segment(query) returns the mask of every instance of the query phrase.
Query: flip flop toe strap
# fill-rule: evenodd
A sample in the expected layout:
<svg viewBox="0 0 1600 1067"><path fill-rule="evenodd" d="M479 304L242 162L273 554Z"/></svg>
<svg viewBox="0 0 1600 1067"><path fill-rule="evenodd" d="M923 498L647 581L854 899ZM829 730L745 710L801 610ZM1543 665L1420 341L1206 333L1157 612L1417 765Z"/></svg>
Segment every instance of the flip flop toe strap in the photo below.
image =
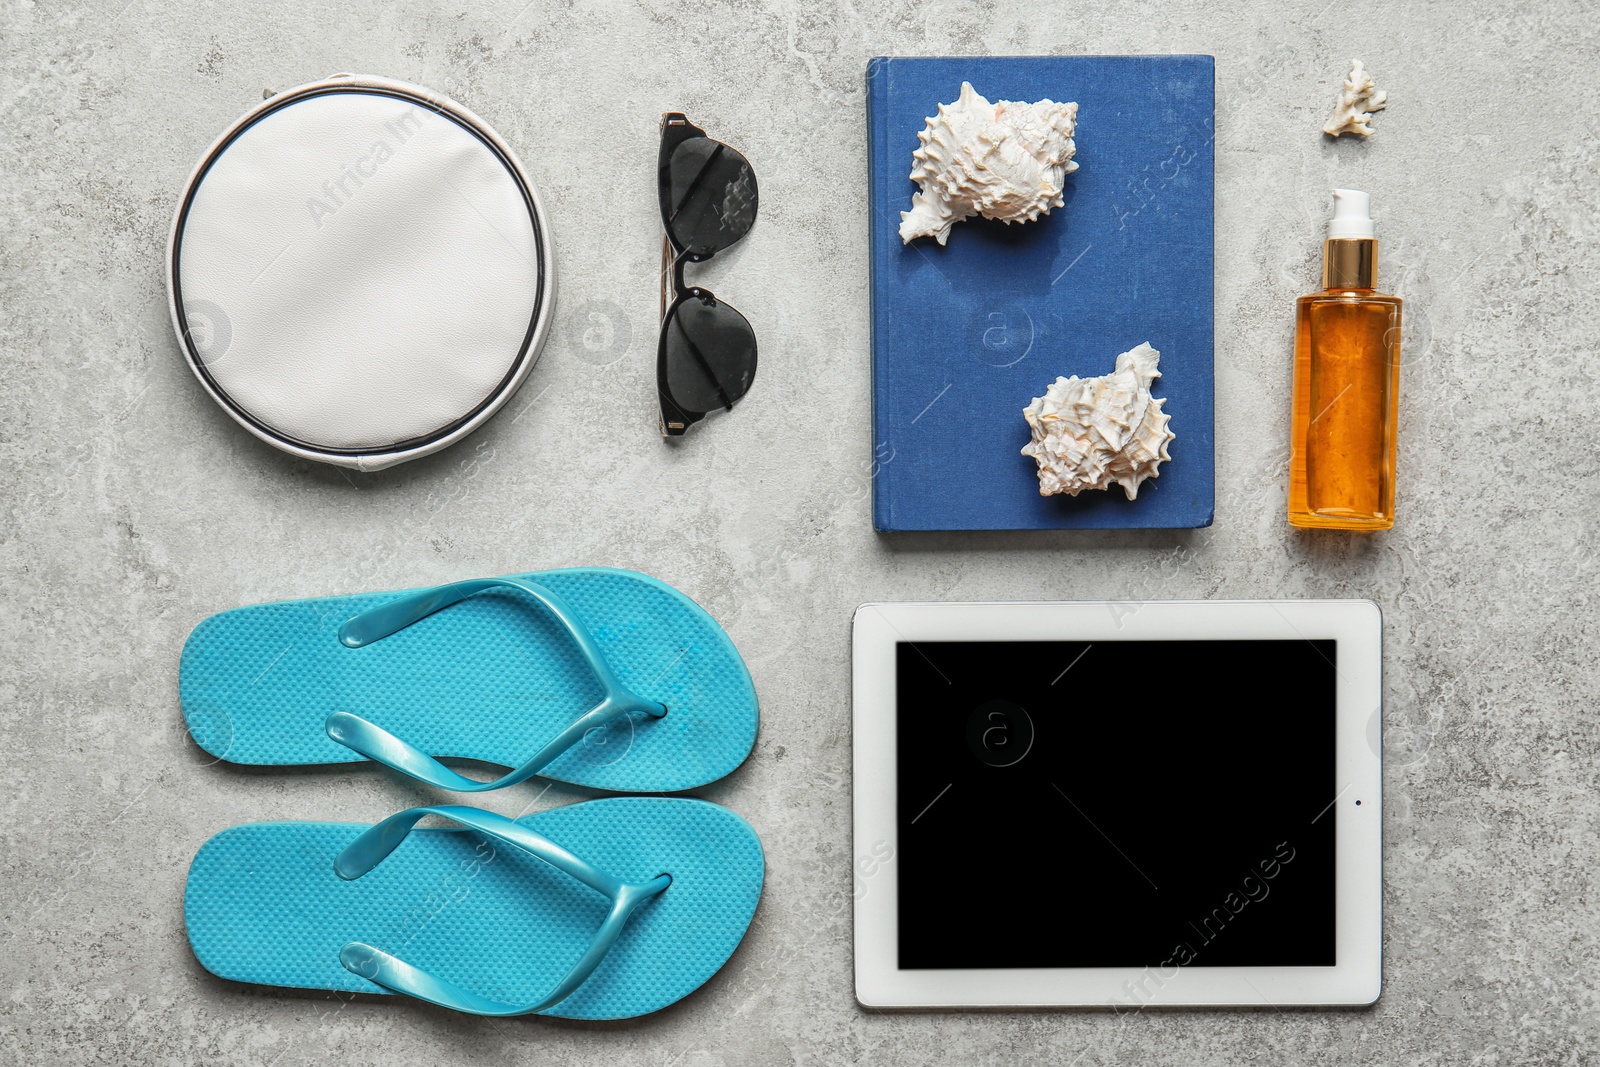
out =
<svg viewBox="0 0 1600 1067"><path fill-rule="evenodd" d="M593 939L579 960L545 997L530 1005L510 1005L475 994L447 980L434 976L368 943L352 941L340 951L340 963L352 973L395 992L455 1010L483 1016L513 1016L545 1012L572 994L590 977L619 938L631 913L671 885L671 874L662 874L643 884L627 883L593 866L555 843L504 816L465 806L447 805L412 808L394 815L367 830L341 852L334 862L336 874L349 881L362 877L391 854L425 815L438 815L529 853L608 897L613 904Z"/></svg>
<svg viewBox="0 0 1600 1067"><path fill-rule="evenodd" d="M515 578L485 578L458 582L405 595L358 614L342 623L338 636L342 645L355 650L391 635L450 605L488 589L507 588L525 593L560 622L605 693L601 702L566 727L527 761L502 777L481 783L459 774L428 754L363 717L349 712L336 712L324 722L329 738L376 762L434 786L460 792L483 792L519 783L535 775L591 731L634 711L657 719L668 712L664 705L637 695L620 682L584 624L555 592L537 583Z"/></svg>

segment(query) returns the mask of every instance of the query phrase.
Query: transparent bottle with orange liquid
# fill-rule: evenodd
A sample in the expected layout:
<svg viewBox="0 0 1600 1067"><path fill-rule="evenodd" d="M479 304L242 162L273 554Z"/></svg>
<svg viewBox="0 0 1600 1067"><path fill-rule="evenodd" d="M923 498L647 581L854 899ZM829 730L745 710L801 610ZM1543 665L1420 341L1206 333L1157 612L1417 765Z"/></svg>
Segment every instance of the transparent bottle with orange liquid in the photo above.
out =
<svg viewBox="0 0 1600 1067"><path fill-rule="evenodd" d="M1393 527L1402 301L1376 291L1378 249L1367 192L1337 188L1333 193L1335 206L1324 248L1323 290L1297 300L1288 520L1296 527L1379 531Z"/></svg>

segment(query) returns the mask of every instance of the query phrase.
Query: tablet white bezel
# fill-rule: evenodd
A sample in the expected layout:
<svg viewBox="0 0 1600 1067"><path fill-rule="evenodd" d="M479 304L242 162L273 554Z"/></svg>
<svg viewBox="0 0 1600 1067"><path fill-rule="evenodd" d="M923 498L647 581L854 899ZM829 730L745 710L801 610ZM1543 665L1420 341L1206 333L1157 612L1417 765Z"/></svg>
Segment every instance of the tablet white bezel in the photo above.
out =
<svg viewBox="0 0 1600 1067"><path fill-rule="evenodd" d="M1374 1003L1381 991L1381 615L1371 601L1234 601L1002 603L874 603L857 608L853 628L854 935L856 995L861 1004L875 1008L1044 1007L1111 1007L1120 1011L1179 1006L1359 1006ZM898 966L898 884L895 643L925 641L1296 639L1338 640L1336 766L1336 883L1336 965L1328 967L1196 967L900 970ZM962 862L960 843L952 843L951 863Z"/></svg>

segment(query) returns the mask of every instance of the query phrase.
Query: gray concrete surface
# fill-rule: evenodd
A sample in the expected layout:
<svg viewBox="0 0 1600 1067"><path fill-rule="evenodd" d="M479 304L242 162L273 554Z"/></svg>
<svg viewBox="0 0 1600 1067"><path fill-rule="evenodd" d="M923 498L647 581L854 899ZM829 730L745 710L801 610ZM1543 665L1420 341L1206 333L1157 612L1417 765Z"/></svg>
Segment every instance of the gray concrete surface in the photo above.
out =
<svg viewBox="0 0 1600 1067"><path fill-rule="evenodd" d="M7 794L0 813L0 1059L17 1063L586 1063L660 1065L1006 1062L1183 1064L1576 1064L1592 1054L1600 1028L1596 727L1597 330L1597 23L1588 4L1347 5L946 2L923 5L606 2L184 4L118 0L84 6L14 2L0 8L0 685ZM182 731L174 681L182 639L204 615L241 603L579 563L639 567L681 586L722 618L748 658L764 701L762 733L748 765L704 794L745 814L764 835L771 871L759 917L736 957L702 992L661 1015L621 1026L469 1019L427 1009L238 987L207 976L187 950L179 902L188 858L217 829L259 818L378 818L428 795L376 772L248 773L209 764ZM848 637L851 608L873 598L1371 597L1385 609L1386 994L1370 1011L881 1015L853 1003L850 951ZM863 69L873 54L1207 52L1217 55L1217 524L1193 533L877 536L870 530ZM540 366L510 408L464 446L369 477L291 460L251 440L208 401L180 359L167 318L161 261L176 193L202 148L262 93L342 70L377 72L437 87L484 115L522 153L551 210L563 275L557 322ZM1313 283L1326 189L1337 183L1372 189L1383 221L1385 283L1408 299L1398 528L1386 536L1297 536L1283 522L1292 301ZM659 112L677 106L750 155L763 181L762 218L753 236L702 274L749 315L762 341L762 372L748 401L674 448L656 438L652 383L659 231L651 177ZM1372 143L1325 143L1317 131L1351 56L1360 56L1392 97ZM581 795L532 785L485 801L509 814Z"/></svg>

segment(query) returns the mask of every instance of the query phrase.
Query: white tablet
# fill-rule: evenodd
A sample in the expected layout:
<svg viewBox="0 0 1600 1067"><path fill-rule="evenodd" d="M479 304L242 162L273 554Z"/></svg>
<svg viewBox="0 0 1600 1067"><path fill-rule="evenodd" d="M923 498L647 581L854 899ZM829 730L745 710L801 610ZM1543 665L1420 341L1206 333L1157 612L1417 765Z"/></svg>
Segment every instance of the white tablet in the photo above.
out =
<svg viewBox="0 0 1600 1067"><path fill-rule="evenodd" d="M1103 1007L1368 1005L1381 988L1381 613L1369 601L1254 601L1239 602L908 603L863 605L855 614L853 644L855 966L857 998L868 1007Z"/></svg>

